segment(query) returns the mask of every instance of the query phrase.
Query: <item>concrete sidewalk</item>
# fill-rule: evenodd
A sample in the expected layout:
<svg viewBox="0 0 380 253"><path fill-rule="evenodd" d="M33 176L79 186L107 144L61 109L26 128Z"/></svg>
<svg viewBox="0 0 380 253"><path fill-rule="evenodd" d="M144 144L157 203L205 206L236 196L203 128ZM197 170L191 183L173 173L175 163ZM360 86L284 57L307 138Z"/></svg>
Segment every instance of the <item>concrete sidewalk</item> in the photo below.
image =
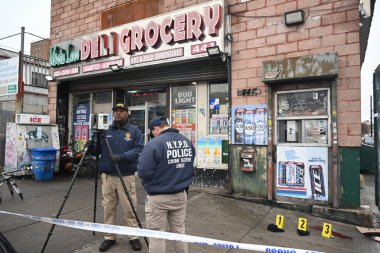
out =
<svg viewBox="0 0 380 253"><path fill-rule="evenodd" d="M380 252L380 247L378 243L359 233L354 226L332 221L320 219L304 213L251 203L204 193L201 193L191 198L188 204L187 221L187 234L210 238L243 243L287 247L310 250L311 251L334 252ZM253 251L222 248L189 244L189 252L199 253L208 252L253 252ZM285 221L285 233L275 233L267 231L267 225L275 222L275 218L277 214L284 215ZM297 225L299 217L307 218L310 236L302 237L297 234ZM117 240L117 245L107 252L133 252L124 236ZM321 230L324 222L332 223L334 238L328 239L321 236ZM100 242L99 241L81 250L76 251L82 253L93 252L97 252ZM168 242L167 252L175 252L172 243ZM142 252L149 252L144 243Z"/></svg>
<svg viewBox="0 0 380 253"><path fill-rule="evenodd" d="M314 217L309 214L220 196L202 191L198 188L192 187L190 191L187 214L187 234L191 235L242 243L287 247L328 252L380 252L380 245L370 238L359 233L353 225L346 224ZM54 217L59 209L70 184L71 178L67 176L59 176L48 182L37 182L32 179L26 179L17 181L24 194L24 202L17 197L11 198L6 187L2 186L0 190L3 195L3 201L0 205L0 210L50 217ZM40 252L50 229L51 225L7 215L0 215L0 229L12 244L18 252ZM102 234L97 233L93 236L91 232L56 226L45 252L77 252L81 253L90 252L98 252L98 248L103 238ZM60 218L87 221L92 221L94 210L94 180L78 178L67 200ZM253 252L253 251L222 248L189 244L189 252L199 253L206 252ZM278 213L285 217L285 233L274 233L266 230L268 224L275 223L275 218ZM133 252L125 236L118 236L116 245L107 252ZM145 195L141 185L138 185L138 204L136 208L143 227L145 227L145 216L143 211ZM310 236L302 237L297 234L296 230L299 217L307 218ZM323 221L333 224L333 238L327 239L321 236ZM96 221L102 223L103 212L100 202L100 189L98 189L97 214ZM168 242L167 252L174 252L172 242ZM140 252L148 252L142 237L141 240L144 249Z"/></svg>

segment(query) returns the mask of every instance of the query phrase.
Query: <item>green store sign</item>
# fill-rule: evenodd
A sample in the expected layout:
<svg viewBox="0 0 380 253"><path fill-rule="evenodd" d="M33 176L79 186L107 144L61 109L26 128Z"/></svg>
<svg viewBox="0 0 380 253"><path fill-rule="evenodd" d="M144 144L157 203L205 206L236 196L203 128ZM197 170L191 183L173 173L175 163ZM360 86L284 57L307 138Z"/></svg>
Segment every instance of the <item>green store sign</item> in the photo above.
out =
<svg viewBox="0 0 380 253"><path fill-rule="evenodd" d="M69 44L66 49L56 46L50 47L50 63L52 67L76 62L80 60L80 50L74 48L73 44Z"/></svg>
<svg viewBox="0 0 380 253"><path fill-rule="evenodd" d="M13 94L17 93L17 85L15 84L11 85L8 85L8 92L9 94Z"/></svg>

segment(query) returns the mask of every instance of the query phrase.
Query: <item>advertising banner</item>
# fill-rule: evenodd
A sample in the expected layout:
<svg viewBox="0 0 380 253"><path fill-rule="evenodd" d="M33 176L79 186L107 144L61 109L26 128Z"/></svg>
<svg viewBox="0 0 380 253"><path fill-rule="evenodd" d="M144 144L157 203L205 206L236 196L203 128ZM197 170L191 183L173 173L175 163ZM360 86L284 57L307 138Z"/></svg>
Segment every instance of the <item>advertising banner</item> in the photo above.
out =
<svg viewBox="0 0 380 253"><path fill-rule="evenodd" d="M241 106L232 106L232 144L241 144L264 145L268 145L268 130L267 109L267 105L243 105Z"/></svg>
<svg viewBox="0 0 380 253"><path fill-rule="evenodd" d="M89 137L89 132L90 110L90 104L86 103L84 104L78 104L73 106L73 117L74 133L73 131L74 150L75 152L79 152L84 149L83 148L84 145L87 141Z"/></svg>
<svg viewBox="0 0 380 253"><path fill-rule="evenodd" d="M324 147L297 147L277 146L277 161L276 192L278 196L283 196L328 201L328 150Z"/></svg>
<svg viewBox="0 0 380 253"><path fill-rule="evenodd" d="M0 63L0 96L11 95L17 94L18 92L18 77L19 61L19 57L9 58L11 59L1 60Z"/></svg>

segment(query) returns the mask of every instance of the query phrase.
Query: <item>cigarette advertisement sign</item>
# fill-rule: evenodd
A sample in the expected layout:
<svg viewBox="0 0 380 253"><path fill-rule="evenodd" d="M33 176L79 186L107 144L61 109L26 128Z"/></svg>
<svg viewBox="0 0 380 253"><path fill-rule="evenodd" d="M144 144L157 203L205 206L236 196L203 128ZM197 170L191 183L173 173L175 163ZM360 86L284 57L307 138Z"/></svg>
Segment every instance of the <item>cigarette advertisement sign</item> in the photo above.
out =
<svg viewBox="0 0 380 253"><path fill-rule="evenodd" d="M15 57L5 60L1 60L0 63L0 96L13 95L18 93L18 75L19 61L19 57Z"/></svg>
<svg viewBox="0 0 380 253"><path fill-rule="evenodd" d="M75 152L79 152L84 149L83 148L84 145L87 141L89 137L89 132L90 110L90 105L88 104L76 104L78 105L74 105L73 112L74 135L74 148Z"/></svg>
<svg viewBox="0 0 380 253"><path fill-rule="evenodd" d="M277 149L277 165L276 188L276 192L278 196L296 197L298 198L313 199L323 201L328 201L328 152L327 148L321 147L293 147L279 146Z"/></svg>
<svg viewBox="0 0 380 253"><path fill-rule="evenodd" d="M268 130L267 109L267 105L243 105L241 106L232 106L232 120L233 118L232 127L232 144L239 144L268 145Z"/></svg>

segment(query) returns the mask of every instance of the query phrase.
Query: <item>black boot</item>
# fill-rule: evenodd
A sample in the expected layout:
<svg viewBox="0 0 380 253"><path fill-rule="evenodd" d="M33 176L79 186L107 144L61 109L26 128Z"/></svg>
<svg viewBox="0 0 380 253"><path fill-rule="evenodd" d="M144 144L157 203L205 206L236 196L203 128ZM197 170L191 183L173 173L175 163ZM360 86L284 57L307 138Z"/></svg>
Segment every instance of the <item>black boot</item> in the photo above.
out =
<svg viewBox="0 0 380 253"><path fill-rule="evenodd" d="M140 251L141 249L141 243L140 243L139 239L135 239L128 242L131 244L133 250L136 251Z"/></svg>
<svg viewBox="0 0 380 253"><path fill-rule="evenodd" d="M104 240L100 246L99 249L99 251L103 252L109 250L112 246L116 244L116 240Z"/></svg>

